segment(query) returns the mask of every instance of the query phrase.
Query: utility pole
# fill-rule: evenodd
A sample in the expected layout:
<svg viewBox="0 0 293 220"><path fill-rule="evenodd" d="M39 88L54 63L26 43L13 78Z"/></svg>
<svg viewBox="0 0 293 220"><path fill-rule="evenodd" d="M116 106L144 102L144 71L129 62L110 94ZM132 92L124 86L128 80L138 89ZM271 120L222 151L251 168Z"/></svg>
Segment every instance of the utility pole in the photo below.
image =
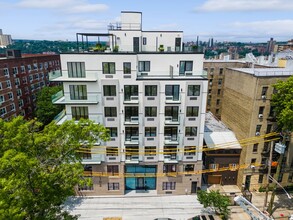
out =
<svg viewBox="0 0 293 220"><path fill-rule="evenodd" d="M271 174L272 157L273 149L273 142L270 142L270 153L268 163L268 167L267 180L266 191L264 204L263 211L266 211L268 197L269 187L269 177Z"/></svg>

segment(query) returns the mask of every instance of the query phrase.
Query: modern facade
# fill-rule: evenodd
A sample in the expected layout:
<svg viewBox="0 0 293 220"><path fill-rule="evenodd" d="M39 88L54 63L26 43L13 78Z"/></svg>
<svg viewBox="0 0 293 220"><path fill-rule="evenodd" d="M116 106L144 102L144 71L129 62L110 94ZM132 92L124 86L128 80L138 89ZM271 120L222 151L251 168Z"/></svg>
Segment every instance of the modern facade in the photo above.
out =
<svg viewBox="0 0 293 220"><path fill-rule="evenodd" d="M247 138L255 137L269 133L276 130L276 120L273 109L270 102L272 94L274 93L273 85L279 80L284 80L293 74L292 70L277 68L231 68L226 70L225 75L224 93L222 105L221 119L236 135L239 140ZM239 170L237 186L251 190L258 190L260 186L265 186L266 182L266 178L268 171L268 161L270 153L270 142L263 142L243 147L240 158L240 164L262 164L263 166L256 168L252 166L251 169ZM282 165L281 174L277 180L284 185L291 183L293 175L292 170L293 166L292 159L292 144L288 139L287 148ZM272 151L273 161L277 161L279 154ZM272 167L272 177L276 171L276 167Z"/></svg>
<svg viewBox="0 0 293 220"><path fill-rule="evenodd" d="M60 59L59 55L43 55L39 54L29 55L21 55L20 51L14 50L7 50L6 57L0 58L0 112L1 118L7 120L13 117L20 115L24 116L26 118L32 118L34 110L36 106L36 94L42 87L49 86L49 74L56 70L56 71L60 71Z"/></svg>
<svg viewBox="0 0 293 220"><path fill-rule="evenodd" d="M110 130L111 140L103 142L93 148L90 153L83 153L83 163L89 176L93 181L93 187L77 187L81 195L123 194L130 190L156 190L158 194L186 194L195 193L197 188L201 186L201 174L196 172L202 170L202 154L199 149L203 142L207 89L207 77L203 69L203 53L193 52L184 52L182 48L183 35L182 31L142 31L142 14L138 12L121 12L121 24L109 25L109 34L96 34L95 36L109 36L108 49L104 52L93 52L70 54L61 54L62 75L52 81L63 82L63 91L56 95L54 100L54 104L66 104L66 114L58 123L71 119L88 118L102 124ZM120 48L118 53L115 48Z"/></svg>

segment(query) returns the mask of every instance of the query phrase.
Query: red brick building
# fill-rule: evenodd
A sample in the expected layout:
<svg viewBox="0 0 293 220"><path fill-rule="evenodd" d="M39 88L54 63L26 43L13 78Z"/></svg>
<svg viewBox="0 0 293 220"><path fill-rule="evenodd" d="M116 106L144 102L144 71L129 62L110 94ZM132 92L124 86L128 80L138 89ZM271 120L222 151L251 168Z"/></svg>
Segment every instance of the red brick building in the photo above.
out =
<svg viewBox="0 0 293 220"><path fill-rule="evenodd" d="M0 118L7 120L18 115L22 115L26 118L30 118L33 116L33 112L36 106L36 94L42 88L50 85L49 80L49 73L56 70L60 70L60 55L27 54L21 55L20 51L14 50L8 50L5 57L0 57Z"/></svg>

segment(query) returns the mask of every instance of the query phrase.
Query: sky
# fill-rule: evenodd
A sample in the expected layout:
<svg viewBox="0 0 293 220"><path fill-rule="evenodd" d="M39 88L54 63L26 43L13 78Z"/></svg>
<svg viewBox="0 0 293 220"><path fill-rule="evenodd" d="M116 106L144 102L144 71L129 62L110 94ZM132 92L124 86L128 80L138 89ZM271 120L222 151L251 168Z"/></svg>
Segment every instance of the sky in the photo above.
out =
<svg viewBox="0 0 293 220"><path fill-rule="evenodd" d="M144 31L163 30L177 30L184 31L184 41L195 41L198 35L200 40L205 41L213 37L215 41L266 42L272 37L278 41L287 41L293 38L293 0L180 0L103 0L0 0L0 29L2 29L4 34L11 34L13 39L58 40L75 40L75 34L84 32L89 33L107 33L107 25L111 23L115 23L120 21L120 11L137 11L142 12L142 27Z"/></svg>

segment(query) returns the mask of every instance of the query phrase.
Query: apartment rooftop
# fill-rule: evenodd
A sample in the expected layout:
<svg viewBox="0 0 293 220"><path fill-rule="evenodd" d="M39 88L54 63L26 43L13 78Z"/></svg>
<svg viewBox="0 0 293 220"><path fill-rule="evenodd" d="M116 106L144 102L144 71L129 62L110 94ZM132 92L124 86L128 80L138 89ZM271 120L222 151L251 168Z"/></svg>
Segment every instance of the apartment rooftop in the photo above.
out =
<svg viewBox="0 0 293 220"><path fill-rule="evenodd" d="M226 149L241 149L241 146L238 141L234 133L221 121L216 118L211 112L207 112L205 122L204 137L207 147L210 148L218 147Z"/></svg>
<svg viewBox="0 0 293 220"><path fill-rule="evenodd" d="M292 69L280 68L229 68L229 69L248 74L253 75L257 77L276 77L289 76L293 75L293 71Z"/></svg>

